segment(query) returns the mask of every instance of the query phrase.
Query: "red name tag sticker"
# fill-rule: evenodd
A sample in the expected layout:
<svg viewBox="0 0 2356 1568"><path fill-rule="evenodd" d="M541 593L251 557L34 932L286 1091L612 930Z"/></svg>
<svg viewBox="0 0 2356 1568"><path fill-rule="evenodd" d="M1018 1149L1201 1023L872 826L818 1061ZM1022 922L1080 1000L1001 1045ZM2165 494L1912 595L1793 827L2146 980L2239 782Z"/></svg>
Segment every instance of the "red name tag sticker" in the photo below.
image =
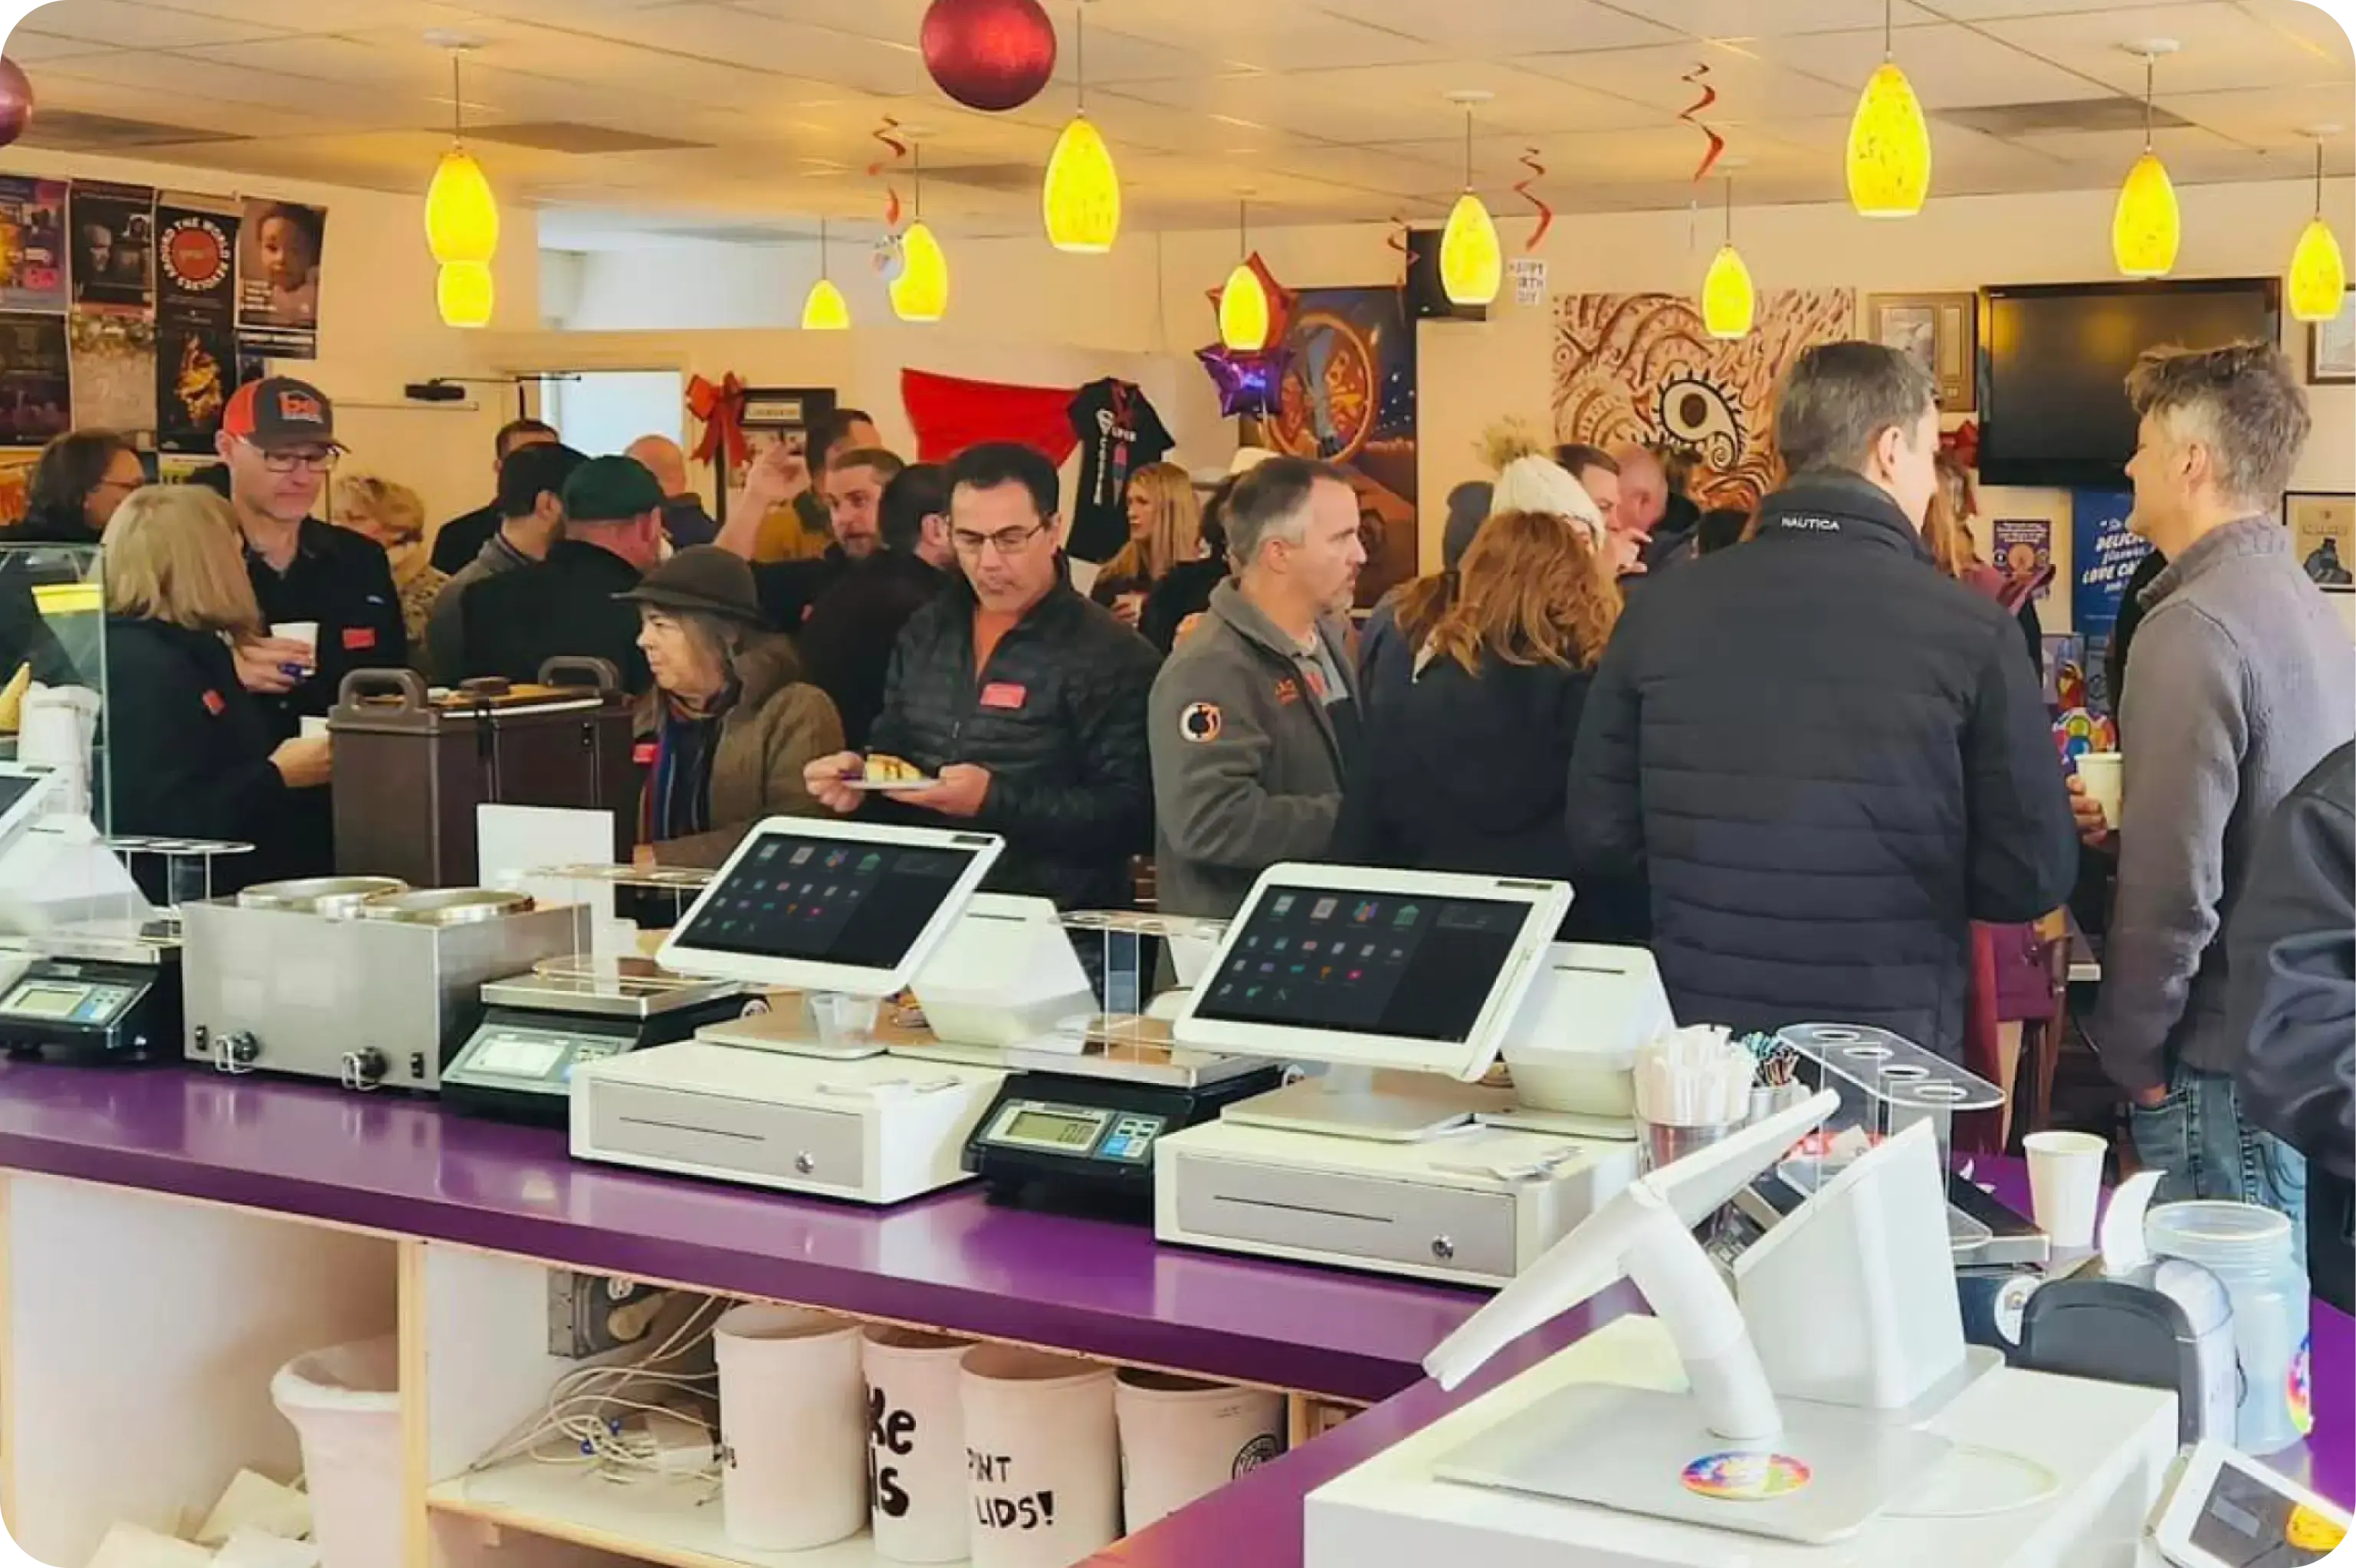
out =
<svg viewBox="0 0 2356 1568"><path fill-rule="evenodd" d="M983 688L980 697L980 705L985 708L1002 710L1019 710L1023 708L1027 698L1027 689L1018 683L991 683Z"/></svg>
<svg viewBox="0 0 2356 1568"><path fill-rule="evenodd" d="M202 696L202 702L209 713L215 717L220 717L226 710L226 700L220 691L213 689L207 689Z"/></svg>
<svg viewBox="0 0 2356 1568"><path fill-rule="evenodd" d="M342 645L348 651L369 650L377 647L376 631L370 627L348 627L342 631Z"/></svg>
<svg viewBox="0 0 2356 1568"><path fill-rule="evenodd" d="M657 744L651 741L636 742L633 752L633 761L636 765L644 766L651 766L656 760L658 750Z"/></svg>

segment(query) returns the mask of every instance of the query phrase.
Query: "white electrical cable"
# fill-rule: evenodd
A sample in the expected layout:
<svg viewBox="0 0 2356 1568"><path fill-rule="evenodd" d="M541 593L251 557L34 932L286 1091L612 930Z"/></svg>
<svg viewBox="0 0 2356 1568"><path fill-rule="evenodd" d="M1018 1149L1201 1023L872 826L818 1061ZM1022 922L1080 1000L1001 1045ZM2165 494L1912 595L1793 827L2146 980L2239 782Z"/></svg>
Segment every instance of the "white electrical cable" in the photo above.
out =
<svg viewBox="0 0 2356 1568"><path fill-rule="evenodd" d="M717 1372L668 1372L656 1370L680 1360L708 1343L719 1317L735 1303L715 1296L697 1305L661 1344L639 1358L579 1368L555 1381L541 1411L528 1418L468 1468L473 1474L524 1456L541 1464L594 1466L609 1480L633 1483L665 1474L662 1456L647 1433L626 1434L621 1427L624 1416L659 1413L689 1421L712 1436L712 1425L691 1410L650 1403L630 1394L670 1392L705 1399L716 1392ZM716 1475L716 1460L690 1474ZM548 1451L552 1442L563 1445L562 1451Z"/></svg>
<svg viewBox="0 0 2356 1568"><path fill-rule="evenodd" d="M2020 1454L1965 1442L1953 1442L1949 1456L1971 1456L2014 1467L2038 1483L2038 1489L2026 1496L1980 1507L1950 1510L1937 1510L1890 1508L1882 1509L1882 1517L1923 1520L1965 1520L1997 1517L2044 1503L2057 1495L2062 1488L2061 1477L2048 1466Z"/></svg>

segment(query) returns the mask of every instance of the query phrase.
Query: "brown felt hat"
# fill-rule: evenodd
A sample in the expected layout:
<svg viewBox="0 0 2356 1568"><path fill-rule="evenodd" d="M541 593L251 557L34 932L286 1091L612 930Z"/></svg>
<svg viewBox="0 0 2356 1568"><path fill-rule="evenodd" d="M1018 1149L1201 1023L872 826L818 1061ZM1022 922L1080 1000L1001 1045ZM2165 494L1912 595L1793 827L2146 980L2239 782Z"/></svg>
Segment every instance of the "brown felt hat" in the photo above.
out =
<svg viewBox="0 0 2356 1568"><path fill-rule="evenodd" d="M659 609L708 613L756 627L765 624L751 571L744 560L717 546L701 545L683 549L648 572L637 587L615 597Z"/></svg>

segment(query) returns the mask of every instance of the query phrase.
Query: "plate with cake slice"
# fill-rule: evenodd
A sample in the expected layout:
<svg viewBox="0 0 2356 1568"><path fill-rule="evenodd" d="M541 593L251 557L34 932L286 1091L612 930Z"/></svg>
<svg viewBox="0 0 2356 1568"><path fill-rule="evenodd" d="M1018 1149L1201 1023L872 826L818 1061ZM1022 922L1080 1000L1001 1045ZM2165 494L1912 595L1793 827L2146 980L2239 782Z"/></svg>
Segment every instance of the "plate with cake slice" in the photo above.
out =
<svg viewBox="0 0 2356 1568"><path fill-rule="evenodd" d="M885 793L923 790L937 784L939 780L904 760L883 752L866 756L860 773L843 781L851 790Z"/></svg>

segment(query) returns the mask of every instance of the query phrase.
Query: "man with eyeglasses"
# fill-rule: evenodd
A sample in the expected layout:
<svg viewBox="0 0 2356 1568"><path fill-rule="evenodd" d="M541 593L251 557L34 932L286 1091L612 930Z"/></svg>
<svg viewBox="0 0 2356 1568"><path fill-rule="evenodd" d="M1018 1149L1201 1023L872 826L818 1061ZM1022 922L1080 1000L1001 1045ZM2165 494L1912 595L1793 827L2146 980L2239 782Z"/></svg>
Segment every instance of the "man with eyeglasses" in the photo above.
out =
<svg viewBox="0 0 2356 1568"><path fill-rule="evenodd" d="M1053 463L1029 447L995 443L971 448L949 465L950 539L960 577L906 624L893 655L882 712L869 735L872 751L911 763L934 783L894 795L878 811L928 825L969 825L1008 840L988 888L1049 898L1064 910L1122 908L1131 901L1129 859L1151 842L1153 800L1145 711L1158 661L1150 645L1069 586L1062 565L1059 481ZM874 797L847 786L862 775L862 758L848 751L811 763L805 778L815 798L846 816Z"/></svg>
<svg viewBox="0 0 2356 1568"><path fill-rule="evenodd" d="M302 718L327 714L346 675L358 667L402 667L408 656L403 619L385 552L368 537L323 523L311 515L341 448L334 435L332 403L319 389L297 379L273 377L240 387L225 408L216 446L230 476L230 500L243 539L249 571L265 625L315 625L316 641L273 636L248 639L235 649L240 682L262 698L283 739L297 734Z"/></svg>

